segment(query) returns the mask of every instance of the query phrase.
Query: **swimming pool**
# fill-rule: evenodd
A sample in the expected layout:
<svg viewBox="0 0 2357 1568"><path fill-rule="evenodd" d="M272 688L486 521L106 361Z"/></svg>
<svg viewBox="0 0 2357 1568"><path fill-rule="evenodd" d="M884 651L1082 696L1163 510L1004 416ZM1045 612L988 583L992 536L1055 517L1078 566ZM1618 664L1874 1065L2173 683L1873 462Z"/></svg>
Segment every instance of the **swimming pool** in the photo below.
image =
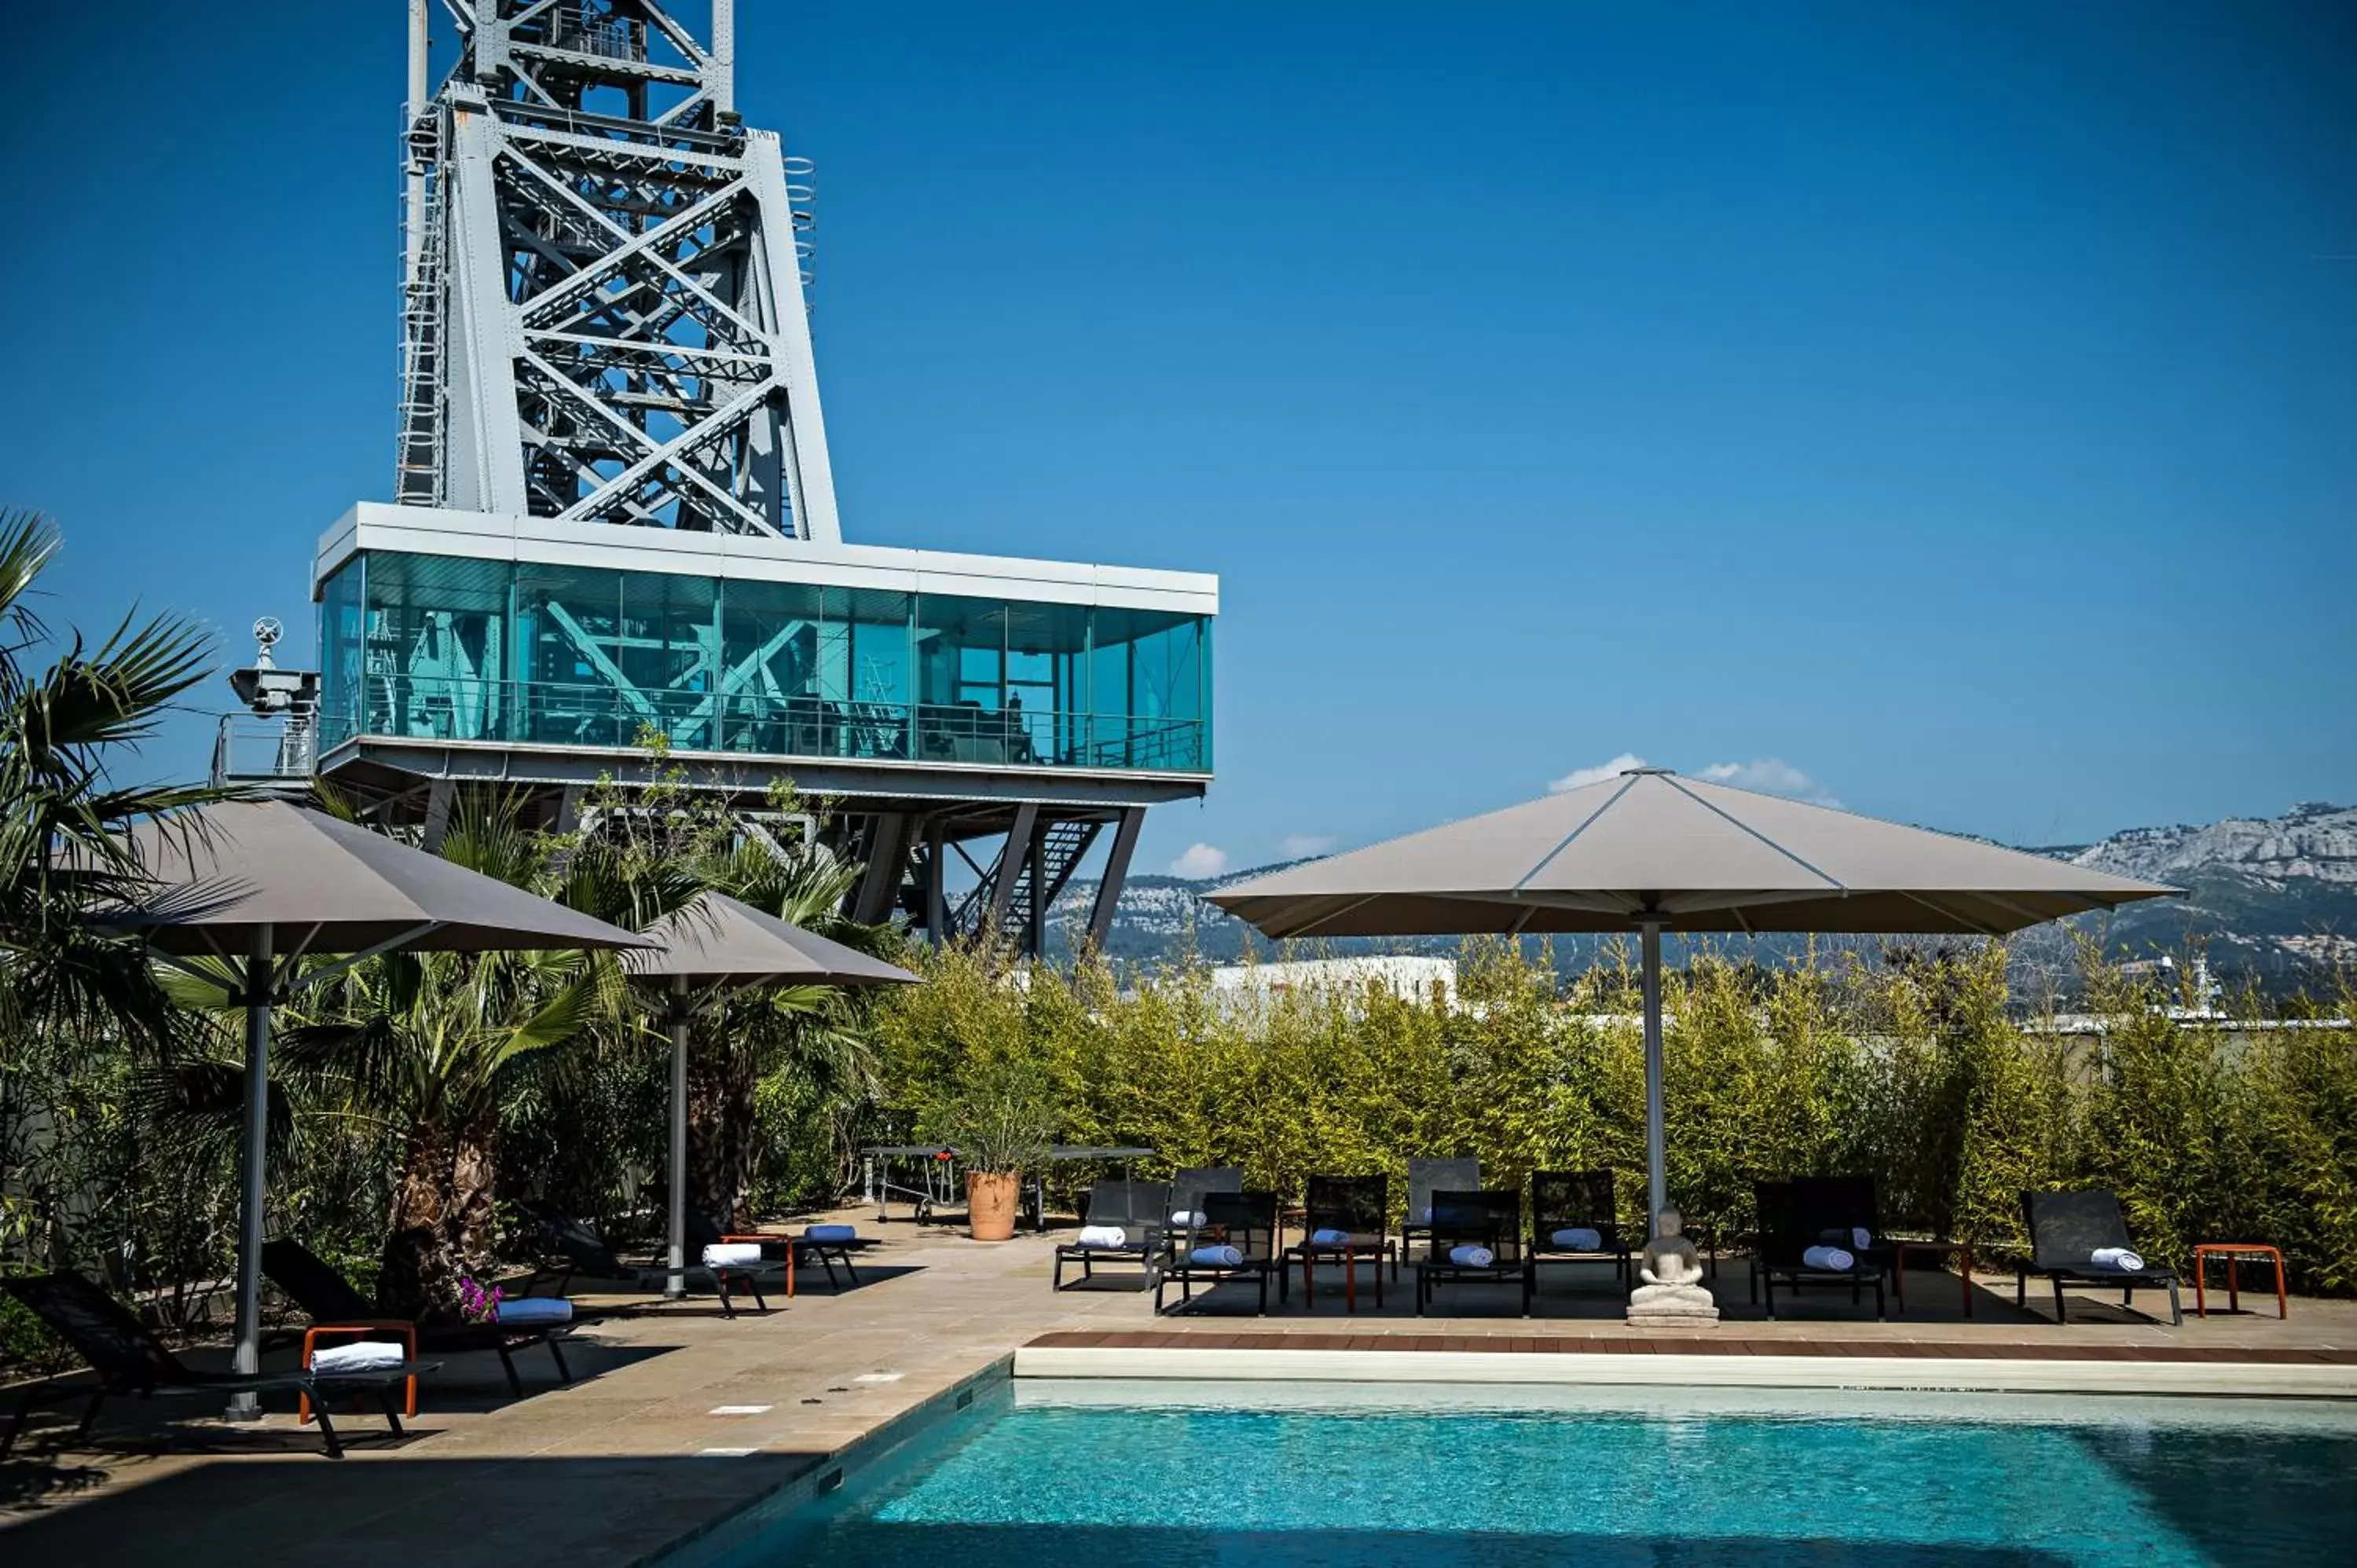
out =
<svg viewBox="0 0 2357 1568"><path fill-rule="evenodd" d="M1000 1388L817 1500L706 1542L694 1560L729 1568L927 1563L976 1568L1151 1564L1155 1568L1313 1564L1512 1568L1539 1564L1995 1568L1999 1564L2296 1564L2348 1560L2357 1535L2357 1409L2331 1403L2031 1396L1556 1390L1501 1399L1496 1389L1026 1381Z"/></svg>

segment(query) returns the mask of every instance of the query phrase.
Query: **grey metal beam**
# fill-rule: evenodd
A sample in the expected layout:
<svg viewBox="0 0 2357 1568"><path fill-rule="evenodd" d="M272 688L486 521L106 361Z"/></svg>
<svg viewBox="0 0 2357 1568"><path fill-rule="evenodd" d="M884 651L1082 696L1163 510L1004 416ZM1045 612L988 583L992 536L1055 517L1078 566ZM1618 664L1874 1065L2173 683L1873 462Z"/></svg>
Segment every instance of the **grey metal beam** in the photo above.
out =
<svg viewBox="0 0 2357 1568"><path fill-rule="evenodd" d="M860 883L855 892L851 918L864 924L878 923L889 918L894 899L906 873L911 818L907 812L879 812L873 821L866 851L866 865Z"/></svg>
<svg viewBox="0 0 2357 1568"><path fill-rule="evenodd" d="M425 823L420 845L427 854L438 854L447 836L455 803L456 785L451 779L443 778L431 780L428 785Z"/></svg>
<svg viewBox="0 0 2357 1568"><path fill-rule="evenodd" d="M939 814L927 818L926 828L927 853L924 872L925 903L925 922L930 942L937 950L947 942L947 911L945 888L947 841L945 824Z"/></svg>
<svg viewBox="0 0 2357 1568"><path fill-rule="evenodd" d="M1003 930L1014 886L1019 879L1033 848L1033 832L1039 811L1035 802L1025 801L1017 806L1014 821L1007 832L996 872L985 927L994 939Z"/></svg>
<svg viewBox="0 0 2357 1568"><path fill-rule="evenodd" d="M1145 817L1145 807L1132 806L1124 811L1111 847L1088 923L1088 939L1091 948L1101 950L1107 937Z"/></svg>

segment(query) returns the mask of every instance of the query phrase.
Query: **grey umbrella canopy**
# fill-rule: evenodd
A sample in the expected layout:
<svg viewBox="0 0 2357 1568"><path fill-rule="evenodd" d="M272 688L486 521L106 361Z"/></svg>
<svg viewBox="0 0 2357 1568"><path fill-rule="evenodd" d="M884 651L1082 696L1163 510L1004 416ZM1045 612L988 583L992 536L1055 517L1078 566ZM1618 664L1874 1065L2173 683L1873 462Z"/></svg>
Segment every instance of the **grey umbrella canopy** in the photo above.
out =
<svg viewBox="0 0 2357 1568"><path fill-rule="evenodd" d="M158 957L185 968L191 958L209 955L226 961L236 976L231 1000L247 1011L246 1078L233 1368L243 1373L258 1369L258 1290L263 1218L270 1011L296 987L317 983L370 956L398 948L459 951L640 947L646 940L358 826L284 802L221 802L139 825L129 836L149 890L134 905L100 911L98 923L140 933ZM307 955L342 955L343 962L297 974L295 965ZM253 1395L240 1395L230 1410L235 1418L253 1415Z"/></svg>
<svg viewBox="0 0 2357 1568"><path fill-rule="evenodd" d="M721 893L705 891L649 930L659 946L624 955L623 967L635 982L662 985L670 992L669 1021L672 1038L667 1294L677 1296L684 1287L687 1072L692 991L697 987L799 986L862 987L917 983L918 975L773 917Z"/></svg>
<svg viewBox="0 0 2357 1568"><path fill-rule="evenodd" d="M1275 938L1430 934L1640 932L1643 942L1650 1221L1667 1203L1663 1141L1660 937L1662 932L1829 932L2000 935L2048 920L2179 891L1990 844L1641 768L1600 782L1251 880L1210 895L1211 901Z"/></svg>

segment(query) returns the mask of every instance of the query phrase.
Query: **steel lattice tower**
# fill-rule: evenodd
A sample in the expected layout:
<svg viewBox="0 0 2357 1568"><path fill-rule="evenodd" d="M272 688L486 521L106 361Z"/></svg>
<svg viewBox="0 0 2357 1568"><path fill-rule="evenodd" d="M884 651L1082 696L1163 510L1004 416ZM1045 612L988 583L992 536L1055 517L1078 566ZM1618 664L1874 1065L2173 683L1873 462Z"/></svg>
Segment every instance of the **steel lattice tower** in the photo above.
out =
<svg viewBox="0 0 2357 1568"><path fill-rule="evenodd" d="M734 0L712 0L712 38L701 41L653 0L443 0L458 28L458 62L428 98L426 0L411 0L402 399L395 495L404 505L835 542L839 530L805 308L810 165L785 158L776 134L743 128L733 108Z"/></svg>

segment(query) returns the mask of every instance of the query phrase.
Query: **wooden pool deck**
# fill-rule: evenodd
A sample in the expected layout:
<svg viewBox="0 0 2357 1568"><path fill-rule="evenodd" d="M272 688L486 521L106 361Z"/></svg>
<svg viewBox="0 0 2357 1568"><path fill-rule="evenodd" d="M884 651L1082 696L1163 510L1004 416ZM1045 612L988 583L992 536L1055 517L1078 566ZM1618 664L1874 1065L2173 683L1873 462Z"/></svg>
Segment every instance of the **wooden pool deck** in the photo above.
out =
<svg viewBox="0 0 2357 1568"><path fill-rule="evenodd" d="M1364 1287L1355 1314L1323 1283L1315 1304L1257 1318L1217 1294L1188 1316L1154 1318L1149 1296L1121 1281L1051 1293L1047 1239L978 1245L950 1230L854 1217L885 1242L862 1266L866 1283L836 1295L811 1289L769 1314L724 1318L708 1298L661 1305L645 1296L576 1296L587 1307L609 1309L570 1341L577 1381L556 1388L544 1355L520 1355L527 1397L511 1399L493 1357L456 1358L423 1389L420 1414L397 1441L371 1416L343 1417L352 1456L332 1463L286 1409L245 1428L210 1421L199 1402L114 1402L90 1448L70 1445L71 1391L41 1412L0 1472L0 1554L19 1563L233 1564L296 1560L404 1567L459 1558L623 1568L818 1467L827 1457L1022 1351L1042 1369L1118 1375L1241 1376L1284 1359L1372 1353L1393 1369L1499 1367L1512 1380L1572 1366L1625 1369L1593 1380L1706 1381L1738 1357L1787 1369L1945 1359L1960 1367L2048 1362L2099 1369L2119 1387L2152 1389L2195 1369L2220 1386L2336 1394L2357 1371L2357 1303L2293 1299L2289 1321L2276 1321L2273 1296L2244 1294L2242 1313L2185 1321L2157 1324L2088 1293L2072 1296L2071 1323L2058 1326L2034 1290L2029 1313L2013 1308L2011 1279L1978 1281L1967 1322L1953 1276L1916 1275L1907 1314L1878 1323L1839 1293L1810 1293L1773 1324L1747 1304L1739 1259L1716 1283L1727 1319L1717 1329L1668 1334L1629 1330L1607 1276L1548 1283L1534 1318L1520 1317L1512 1292L1463 1286L1447 1298L1453 1316L1415 1317L1406 1283L1377 1311Z"/></svg>

